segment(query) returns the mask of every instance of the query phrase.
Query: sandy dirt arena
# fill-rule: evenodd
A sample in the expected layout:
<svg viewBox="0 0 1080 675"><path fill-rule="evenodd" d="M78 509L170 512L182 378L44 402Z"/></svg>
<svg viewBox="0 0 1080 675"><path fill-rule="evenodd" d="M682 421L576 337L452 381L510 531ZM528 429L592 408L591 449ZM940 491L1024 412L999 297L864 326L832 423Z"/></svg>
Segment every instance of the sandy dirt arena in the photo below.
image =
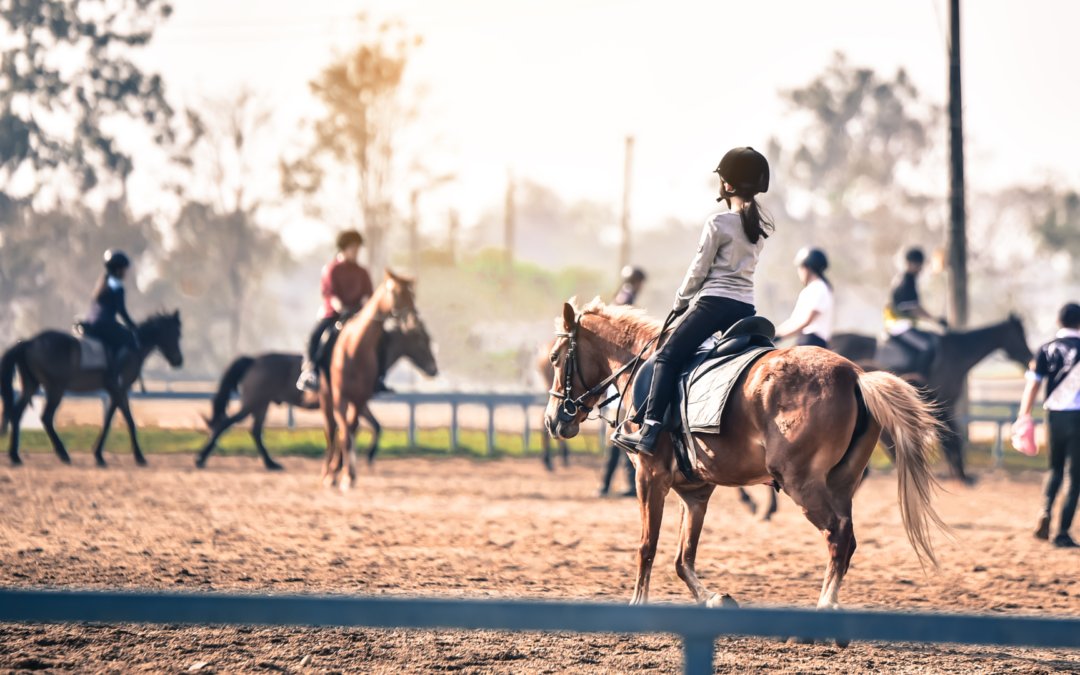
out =
<svg viewBox="0 0 1080 675"><path fill-rule="evenodd" d="M521 597L627 602L632 589L639 524L635 501L589 498L596 481L598 458L575 458L576 466L546 475L537 460L400 459L383 461L372 471L362 470L356 490L348 494L317 489L318 462L285 457L286 474L267 474L256 459L217 457L209 470L196 471L189 456L150 455L151 468L135 469L129 455L112 456L109 470L94 469L90 455L78 454L69 468L48 454L31 454L23 468L0 467L0 584L17 587L146 588L167 590ZM0 624L0 672L407 673L677 673L681 667L681 648L673 635L645 636L296 628ZM878 473L856 495L855 524L858 547L840 602L850 608L1078 614L1080 610L1080 554L1049 547L1028 534L1040 495L1036 476L985 475L975 489L953 487L936 502L958 541L939 543L942 570L924 575L900 528L894 476ZM814 605L820 589L826 556L823 540L785 496L772 523L755 522L729 490L717 490L706 522L697 564L704 584L747 605ZM787 644L775 639L725 637L717 643L716 672L1080 672L1080 652L1056 650L856 643L849 647ZM653 578L652 601L687 603L691 596L673 570L678 500L671 495Z"/></svg>

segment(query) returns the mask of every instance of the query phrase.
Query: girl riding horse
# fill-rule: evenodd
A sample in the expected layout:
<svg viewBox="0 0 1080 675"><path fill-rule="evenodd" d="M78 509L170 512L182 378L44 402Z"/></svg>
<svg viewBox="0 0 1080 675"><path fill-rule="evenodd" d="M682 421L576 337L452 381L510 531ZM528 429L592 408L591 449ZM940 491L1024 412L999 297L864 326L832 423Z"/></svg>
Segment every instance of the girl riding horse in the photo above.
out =
<svg viewBox="0 0 1080 675"><path fill-rule="evenodd" d="M755 315L753 280L756 263L772 225L761 213L755 196L768 190L769 166L765 157L750 147L734 148L725 154L715 171L720 177L720 196L717 200L727 203L728 211L711 216L704 226L696 255L677 294L672 312L677 316L688 312L658 352L643 425L636 433L615 433L613 441L631 453L652 454L682 364L714 333L726 330L740 320Z"/></svg>

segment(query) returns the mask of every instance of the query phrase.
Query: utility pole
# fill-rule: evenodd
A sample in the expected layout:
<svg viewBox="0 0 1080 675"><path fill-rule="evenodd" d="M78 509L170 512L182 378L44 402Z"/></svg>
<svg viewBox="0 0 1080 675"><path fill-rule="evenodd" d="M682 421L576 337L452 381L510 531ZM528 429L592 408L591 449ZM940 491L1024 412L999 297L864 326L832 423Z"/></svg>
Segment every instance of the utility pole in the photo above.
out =
<svg viewBox="0 0 1080 675"><path fill-rule="evenodd" d="M508 169L504 213L504 256L503 267L506 285L509 285L512 275L512 269L514 254L515 205L514 198L515 183L512 171Z"/></svg>
<svg viewBox="0 0 1080 675"><path fill-rule="evenodd" d="M619 272L630 264L631 250L631 239L629 223L630 219L629 211L632 161L633 137L628 135L625 140L624 175L624 179L621 221L621 243L619 257Z"/></svg>
<svg viewBox="0 0 1080 675"><path fill-rule="evenodd" d="M410 253L410 264L411 272L415 278L419 278L420 264L420 248L418 228L418 201L419 191L415 189L410 193L410 212L408 222L408 229Z"/></svg>
<svg viewBox="0 0 1080 675"><path fill-rule="evenodd" d="M949 321L957 328L965 327L968 319L967 257L962 116L961 77L960 6L960 0L950 0L949 83L950 196L950 220L948 246L949 283L951 300Z"/></svg>

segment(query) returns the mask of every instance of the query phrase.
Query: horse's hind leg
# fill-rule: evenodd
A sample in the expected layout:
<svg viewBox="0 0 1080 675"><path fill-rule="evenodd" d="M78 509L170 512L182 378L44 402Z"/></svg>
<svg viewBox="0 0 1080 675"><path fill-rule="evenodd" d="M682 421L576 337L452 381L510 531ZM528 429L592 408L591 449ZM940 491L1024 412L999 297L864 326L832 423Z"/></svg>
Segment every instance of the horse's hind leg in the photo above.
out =
<svg viewBox="0 0 1080 675"><path fill-rule="evenodd" d="M61 461L66 464L71 464L70 457L61 439L57 433L54 426L54 421L55 413L59 406L63 395L63 389L49 388L46 392L46 403L41 416L42 425L56 453Z"/></svg>
<svg viewBox="0 0 1080 675"><path fill-rule="evenodd" d="M737 490L739 500L752 516L757 513L757 505L750 494L749 494L745 488L739 487Z"/></svg>
<svg viewBox="0 0 1080 675"><path fill-rule="evenodd" d="M265 469L273 471L281 471L285 468L273 459L268 452L263 441L263 429L267 410L265 408L255 413L253 417L253 421L251 433L258 452L264 463Z"/></svg>
<svg viewBox="0 0 1080 675"><path fill-rule="evenodd" d="M105 468L107 465L103 456L103 449L111 427L112 422L117 406L112 397L110 397L105 411L103 425L98 437L95 442L93 450L95 461L98 467Z"/></svg>
<svg viewBox="0 0 1080 675"><path fill-rule="evenodd" d="M706 604L710 607L725 606L738 606L730 596L708 591L700 582L695 571L696 552L709 500L715 488L712 484L691 488L675 488L681 500L680 509L681 519L679 544L676 560L676 570L678 575L687 585L698 603Z"/></svg>
<svg viewBox="0 0 1080 675"><path fill-rule="evenodd" d="M246 408L242 408L238 413L225 419L225 420L218 424L216 428L212 428L210 437L199 453L196 462L197 468L205 468L206 462L209 456L214 449L219 438L232 426L241 421L250 413Z"/></svg>
<svg viewBox="0 0 1080 675"><path fill-rule="evenodd" d="M11 412L11 416L8 421L10 425L9 456L12 466L18 466L23 464L19 454L21 419L26 409L32 401L32 397L39 387L39 383L26 373L20 372L21 394L19 399Z"/></svg>
<svg viewBox="0 0 1080 675"><path fill-rule="evenodd" d="M851 511L851 498L846 494L840 494L822 482L794 487L785 487L792 499L803 509L807 519L821 532L827 543L829 559L817 608L822 609L839 609L839 590L856 547Z"/></svg>

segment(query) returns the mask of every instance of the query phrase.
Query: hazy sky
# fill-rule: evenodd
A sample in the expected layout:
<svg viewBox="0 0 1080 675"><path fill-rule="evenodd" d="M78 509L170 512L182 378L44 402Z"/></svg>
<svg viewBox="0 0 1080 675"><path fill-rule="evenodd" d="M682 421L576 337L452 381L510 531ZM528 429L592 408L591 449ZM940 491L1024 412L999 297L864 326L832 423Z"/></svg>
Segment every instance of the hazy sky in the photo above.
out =
<svg viewBox="0 0 1080 675"><path fill-rule="evenodd" d="M429 229L445 208L458 207L469 224L483 208L501 203L507 170L553 187L568 198L587 198L616 205L620 202L624 136L636 136L631 216L636 226L649 227L669 216L697 219L710 211L714 187L709 173L726 149L742 144L764 148L770 136L791 139L797 126L776 91L805 84L840 50L853 62L889 75L903 65L924 94L939 104L946 102L946 0L683 2L578 0L403 0L360 3L342 0L177 0L173 16L161 27L139 60L162 73L176 101L196 102L202 96L226 96L245 85L261 93L275 110L275 126L258 181L267 191L277 184L275 156L297 138L296 122L319 112L306 84L333 55L357 41L352 15L367 8L375 17L398 17L425 39L408 70L409 84L429 89L419 130L428 139L424 159L439 169L456 171L460 180L426 199L424 212ZM1075 128L1080 100L1078 82L1080 3L1042 0L984 0L966 3L962 38L969 184L976 189L1039 180L1049 174L1080 186L1080 137ZM290 243L302 249L311 241L311 228L298 227L294 216L278 216ZM134 190L137 209L151 209L150 190ZM152 165L144 161L141 181L148 186L156 179Z"/></svg>

